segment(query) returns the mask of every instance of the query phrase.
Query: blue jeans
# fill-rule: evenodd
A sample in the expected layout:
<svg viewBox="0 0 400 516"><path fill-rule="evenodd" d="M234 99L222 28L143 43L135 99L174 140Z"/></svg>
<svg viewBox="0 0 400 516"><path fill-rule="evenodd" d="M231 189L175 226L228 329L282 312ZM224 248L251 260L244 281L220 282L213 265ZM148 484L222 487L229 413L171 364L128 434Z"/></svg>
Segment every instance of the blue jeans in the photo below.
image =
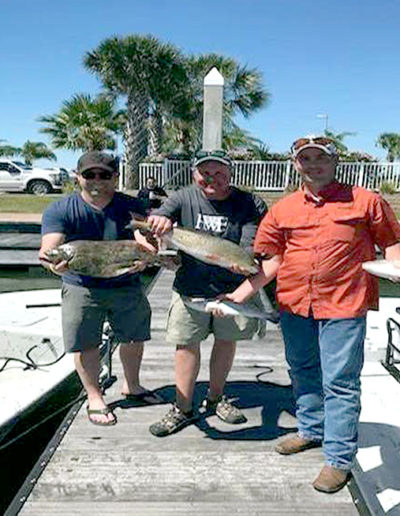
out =
<svg viewBox="0 0 400 516"><path fill-rule="evenodd" d="M304 317L284 312L281 315L281 325L285 344L286 358L290 368L289 372L297 405L296 413L299 435L307 439L316 440L323 440L323 447L326 463L340 469L349 470L352 466L357 451L358 423L361 406L360 376L364 359L364 342L366 330L366 317L354 318L316 320L312 317Z"/></svg>

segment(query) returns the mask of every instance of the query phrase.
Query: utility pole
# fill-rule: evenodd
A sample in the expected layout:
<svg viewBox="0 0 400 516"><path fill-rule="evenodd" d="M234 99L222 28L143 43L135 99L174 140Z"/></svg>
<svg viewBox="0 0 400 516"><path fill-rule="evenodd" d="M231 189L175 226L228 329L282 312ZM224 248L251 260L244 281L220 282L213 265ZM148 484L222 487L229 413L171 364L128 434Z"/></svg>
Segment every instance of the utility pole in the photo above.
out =
<svg viewBox="0 0 400 516"><path fill-rule="evenodd" d="M325 114L317 114L317 118L324 119L325 121L325 133L328 129L328 114L324 113Z"/></svg>

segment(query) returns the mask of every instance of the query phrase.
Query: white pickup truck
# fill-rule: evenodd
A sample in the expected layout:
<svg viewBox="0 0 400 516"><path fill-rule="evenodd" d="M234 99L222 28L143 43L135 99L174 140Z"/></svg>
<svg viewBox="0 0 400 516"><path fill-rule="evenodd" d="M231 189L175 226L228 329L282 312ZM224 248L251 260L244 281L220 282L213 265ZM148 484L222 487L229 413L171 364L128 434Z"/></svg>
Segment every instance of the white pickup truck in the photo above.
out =
<svg viewBox="0 0 400 516"><path fill-rule="evenodd" d="M11 192L26 192L38 195L41 195L53 192L61 192L64 182L68 181L68 174L59 169L48 169L32 167L18 161L8 160L10 159L0 158L0 191Z"/></svg>

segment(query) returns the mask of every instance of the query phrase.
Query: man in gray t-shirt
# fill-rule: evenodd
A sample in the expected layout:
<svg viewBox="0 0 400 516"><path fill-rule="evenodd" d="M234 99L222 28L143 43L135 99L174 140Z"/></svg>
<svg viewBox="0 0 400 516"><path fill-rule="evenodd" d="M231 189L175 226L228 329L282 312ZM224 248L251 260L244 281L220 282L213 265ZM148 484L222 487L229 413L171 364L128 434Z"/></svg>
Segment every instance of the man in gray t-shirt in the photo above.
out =
<svg viewBox="0 0 400 516"><path fill-rule="evenodd" d="M175 376L176 380L176 403L160 421L150 426L150 431L154 436L162 437L177 431L191 423L197 418L192 407L193 396L200 365L200 342L212 333L215 339L210 361L210 382L208 395L203 404L207 414L215 414L225 422L233 424L245 422L247 418L223 394L226 380L232 366L236 348L236 341L252 338L259 324L254 320L242 317L232 318L216 317L212 314L199 312L190 308L184 304L182 297L193 297L214 298L219 294L230 292L244 280L238 269L230 271L220 267L206 264L182 252L182 264L176 274L167 326L167 341L176 344ZM222 151L202 152L198 154L194 163L193 185L173 194L148 219L155 233L160 235L170 230L176 221L180 226L207 232L250 248L259 222L267 210L265 203L258 197L230 186L231 164L229 157Z"/></svg>

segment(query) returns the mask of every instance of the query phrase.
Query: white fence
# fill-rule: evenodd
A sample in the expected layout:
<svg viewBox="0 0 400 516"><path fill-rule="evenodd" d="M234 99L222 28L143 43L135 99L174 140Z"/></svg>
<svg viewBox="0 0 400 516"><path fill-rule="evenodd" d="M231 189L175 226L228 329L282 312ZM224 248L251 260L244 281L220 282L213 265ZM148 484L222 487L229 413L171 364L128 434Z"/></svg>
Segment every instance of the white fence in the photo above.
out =
<svg viewBox="0 0 400 516"><path fill-rule="evenodd" d="M301 181L290 161L233 161L232 185L248 187L256 191L284 191L288 185L298 185ZM373 190L379 190L383 183L389 183L395 191L400 191L400 163L378 162L371 163L353 162L340 162L338 166L337 177L341 182L357 185ZM191 183L191 165L189 161L166 160L162 163L155 164L149 163L140 163L139 178L139 187L145 185L147 178L151 176L155 178L158 184L168 188L175 189Z"/></svg>

